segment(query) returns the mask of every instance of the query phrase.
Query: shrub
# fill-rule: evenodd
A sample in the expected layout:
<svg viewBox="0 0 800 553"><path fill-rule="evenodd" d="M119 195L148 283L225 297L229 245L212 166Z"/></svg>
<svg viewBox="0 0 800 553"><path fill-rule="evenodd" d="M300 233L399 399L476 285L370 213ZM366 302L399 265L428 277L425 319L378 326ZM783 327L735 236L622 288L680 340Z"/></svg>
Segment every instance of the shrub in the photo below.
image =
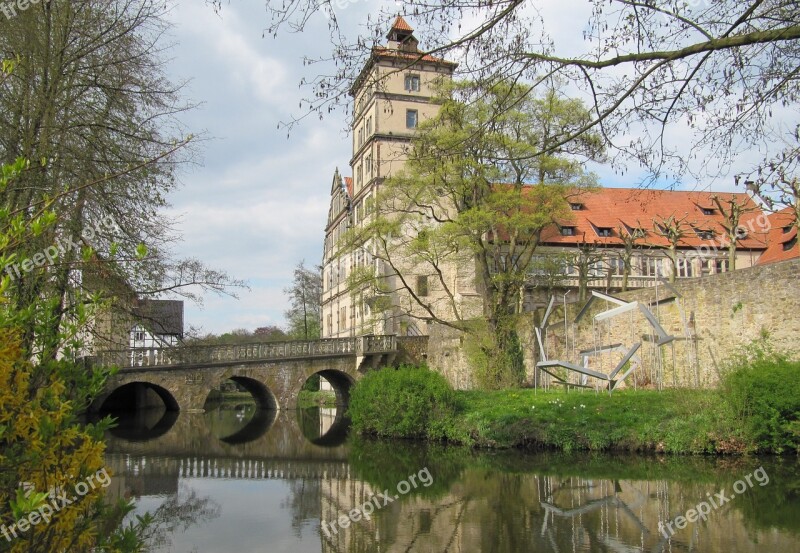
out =
<svg viewBox="0 0 800 553"><path fill-rule="evenodd" d="M351 394L349 412L354 428L357 432L385 437L443 439L457 409L455 392L443 376L425 367L414 367L404 366L396 369L386 368L369 373L354 386Z"/></svg>
<svg viewBox="0 0 800 553"><path fill-rule="evenodd" d="M751 349L750 355L738 357L723 377L721 389L724 397L758 449L780 453L790 450L800 450L800 434L798 430L800 423L800 362L793 361L766 348L758 347Z"/></svg>

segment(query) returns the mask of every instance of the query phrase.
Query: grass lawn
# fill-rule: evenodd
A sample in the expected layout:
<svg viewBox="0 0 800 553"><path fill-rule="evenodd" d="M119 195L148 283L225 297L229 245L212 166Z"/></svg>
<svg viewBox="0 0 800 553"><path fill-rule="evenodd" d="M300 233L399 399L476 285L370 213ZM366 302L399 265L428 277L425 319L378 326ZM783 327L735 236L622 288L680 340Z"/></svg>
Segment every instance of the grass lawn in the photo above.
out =
<svg viewBox="0 0 800 553"><path fill-rule="evenodd" d="M448 439L479 447L507 448L512 447L554 448L564 450L606 450L651 451L679 453L709 453L740 452L748 449L743 437L733 426L729 410L716 391L679 389L662 391L619 390L612 395L590 391L553 391L531 390L481 391L456 392L460 410L447 431Z"/></svg>
<svg viewBox="0 0 800 553"><path fill-rule="evenodd" d="M321 407L336 407L336 397L334 391L315 391L301 390L298 396L298 408Z"/></svg>

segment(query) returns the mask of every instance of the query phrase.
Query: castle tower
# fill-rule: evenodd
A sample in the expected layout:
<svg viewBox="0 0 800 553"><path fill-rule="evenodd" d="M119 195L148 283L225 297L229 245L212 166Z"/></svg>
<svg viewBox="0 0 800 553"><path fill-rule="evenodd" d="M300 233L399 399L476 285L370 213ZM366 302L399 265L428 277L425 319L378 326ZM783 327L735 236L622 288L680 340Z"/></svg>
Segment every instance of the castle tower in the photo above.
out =
<svg viewBox="0 0 800 553"><path fill-rule="evenodd" d="M401 168L405 161L409 144L420 122L435 116L439 107L433 100L436 82L451 78L457 64L422 53L408 23L398 15L387 35L387 45L373 47L370 57L349 91L354 101L352 128L352 156L350 162L352 178L342 177L335 173L331 189L331 204L326 231L323 259L322 337L339 337L402 332L398 320L390 316L376 324L370 313L369 301L346 287L347 276L353 269L373 263L368 245L361 251L343 254L337 250L337 243L348 228L368 220L373 209L375 194L383 180Z"/></svg>

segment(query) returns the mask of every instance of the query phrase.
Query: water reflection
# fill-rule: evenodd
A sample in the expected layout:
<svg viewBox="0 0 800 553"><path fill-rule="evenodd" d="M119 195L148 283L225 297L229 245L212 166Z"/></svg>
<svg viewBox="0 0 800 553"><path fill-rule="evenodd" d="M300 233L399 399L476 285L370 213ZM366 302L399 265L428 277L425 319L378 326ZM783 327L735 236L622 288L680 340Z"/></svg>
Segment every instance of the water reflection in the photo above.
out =
<svg viewBox="0 0 800 553"><path fill-rule="evenodd" d="M172 428L179 416L178 412L170 411L165 408L154 408L131 412L112 413L107 412L99 416L110 415L116 419L115 427L110 430L112 435L123 440L136 441L148 441L164 435Z"/></svg>
<svg viewBox="0 0 800 553"><path fill-rule="evenodd" d="M305 409L298 409L297 414L302 433L313 444L326 447L336 447L345 443L349 434L350 420L343 410L335 408L326 408L314 407Z"/></svg>
<svg viewBox="0 0 800 553"><path fill-rule="evenodd" d="M108 462L115 475L114 493L136 497L139 511L163 509L165 534L153 551L250 552L443 552L447 551L512 553L527 552L791 551L800 550L800 483L797 458L718 458L527 454L514 451L485 453L461 449L351 438L342 444L336 414L319 409L306 412L279 412L246 442L234 444L231 439L258 419L258 410L234 408L200 415L181 414L168 432L148 441L110 437ZM733 482L762 465L770 477L769 485L753 487L710 514L707 520L690 524L667 540L657 524L685 513L710 494L732 489ZM325 532L320 527L321 520L330 523L386 490L398 497L348 527ZM397 494L397 484L426 466L434 480L429 487L419 485L408 494ZM203 515L192 519L187 513Z"/></svg>
<svg viewBox="0 0 800 553"><path fill-rule="evenodd" d="M276 418L277 412L273 410L259 408L254 401L247 403L239 403L223 404L212 410L208 411L204 414L205 424L210 428L212 435L225 443L235 445L255 441L264 436L269 430Z"/></svg>

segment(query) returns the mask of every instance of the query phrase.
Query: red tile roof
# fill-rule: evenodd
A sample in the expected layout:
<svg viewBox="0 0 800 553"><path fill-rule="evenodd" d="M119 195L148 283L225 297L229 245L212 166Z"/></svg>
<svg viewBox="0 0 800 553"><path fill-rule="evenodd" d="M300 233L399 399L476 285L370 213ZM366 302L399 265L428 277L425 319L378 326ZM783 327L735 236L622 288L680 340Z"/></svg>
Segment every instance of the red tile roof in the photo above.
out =
<svg viewBox="0 0 800 553"><path fill-rule="evenodd" d="M352 199L353 196L353 181L352 177L344 177L344 181L348 194Z"/></svg>
<svg viewBox="0 0 800 553"><path fill-rule="evenodd" d="M570 196L569 203L581 205L582 209L571 211L567 219L558 221L558 225L574 227L574 236L563 236L557 224L544 230L541 239L543 245L566 246L584 243L614 246L621 246L620 230L625 234L636 229L642 229L646 234L638 243L647 246L669 246L669 241L655 231L656 224L672 217L681 222L686 233L678 247L687 248L705 246L722 250L726 248L724 223L725 218L714 205L712 198L718 196L723 206L732 198L747 209L756 210L742 215L740 225L749 231L747 236L738 242L738 247L744 249L765 249L767 233L762 220L757 219L762 212L747 194L650 190L614 188L605 188L590 192L583 192ZM598 228L611 228L611 237L599 236ZM709 239L698 235L697 231L713 231L713 237ZM714 210L712 214L705 215L702 208Z"/></svg>
<svg viewBox="0 0 800 553"><path fill-rule="evenodd" d="M797 227L795 223L795 215L792 207L788 207L769 216L770 229L768 236L768 248L759 258L757 264L765 264L800 257L800 245L796 244L792 247L788 249L784 249L788 243L797 238Z"/></svg>
<svg viewBox="0 0 800 553"><path fill-rule="evenodd" d="M458 65L457 63L448 61L441 58L426 54L422 55L422 52L410 52L393 49L382 46L377 46L373 48L373 54L377 57L392 57L405 59L411 61L422 61L440 63L450 65L454 67Z"/></svg>
<svg viewBox="0 0 800 553"><path fill-rule="evenodd" d="M413 32L413 28L405 21L403 17L398 15L391 27L392 30L400 30L404 31Z"/></svg>

